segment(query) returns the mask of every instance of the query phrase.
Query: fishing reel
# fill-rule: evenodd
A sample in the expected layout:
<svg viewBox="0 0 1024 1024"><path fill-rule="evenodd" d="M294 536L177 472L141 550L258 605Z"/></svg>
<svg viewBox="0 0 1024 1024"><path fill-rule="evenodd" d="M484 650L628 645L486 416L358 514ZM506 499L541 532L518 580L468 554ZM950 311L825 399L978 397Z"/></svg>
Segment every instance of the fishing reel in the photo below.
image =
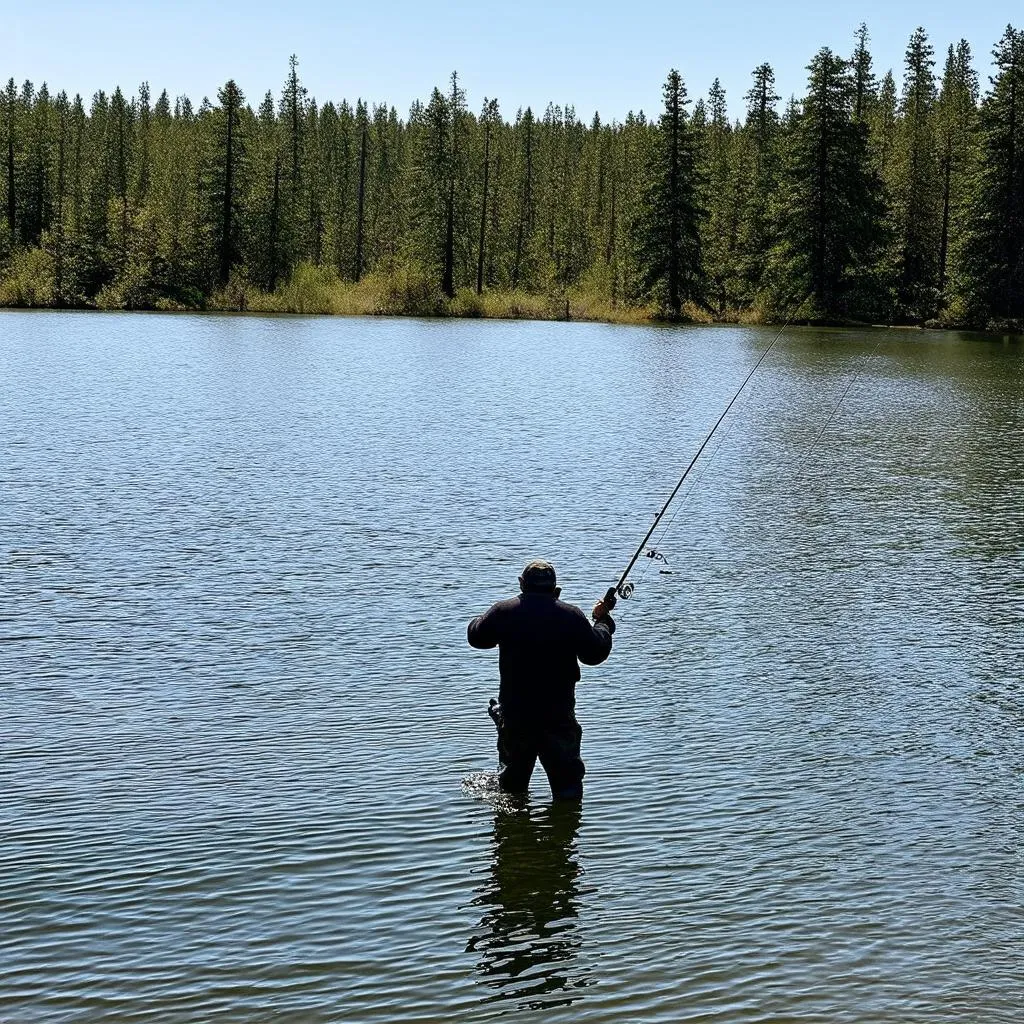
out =
<svg viewBox="0 0 1024 1024"><path fill-rule="evenodd" d="M610 611L614 608L618 599L629 600L634 593L635 585L631 582L623 582L615 586L609 588L602 599L605 608ZM668 565L667 558L655 548L646 548L643 553L646 558ZM661 569L661 573L669 573L668 569ZM631 563L629 568L633 568Z"/></svg>

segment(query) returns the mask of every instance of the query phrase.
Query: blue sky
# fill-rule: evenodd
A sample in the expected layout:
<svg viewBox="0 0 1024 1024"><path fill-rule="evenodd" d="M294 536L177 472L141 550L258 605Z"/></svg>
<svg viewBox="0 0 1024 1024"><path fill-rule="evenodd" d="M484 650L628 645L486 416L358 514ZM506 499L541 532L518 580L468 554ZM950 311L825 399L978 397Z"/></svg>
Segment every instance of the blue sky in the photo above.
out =
<svg viewBox="0 0 1024 1024"><path fill-rule="evenodd" d="M1024 29L1024 3L987 0L966 4L863 0L859 2L702 2L565 3L528 0L505 4L460 2L415 3L403 0L374 4L312 0L300 4L187 0L177 3L43 0L33 5L0 0L0 75L90 96L97 88L134 90L146 79L155 93L187 94L196 102L233 76L254 106L268 88L278 95L291 53L298 54L303 82L319 101L362 98L395 104L403 116L413 98L425 98L457 68L475 111L486 96L496 96L507 118L526 105L542 110L548 101L572 105L585 120L597 109L605 120L620 119L630 110L657 111L666 70L678 66L692 96L704 95L716 75L726 88L731 114L740 115L752 68L765 60L775 67L779 94L803 93L807 61L823 45L848 55L858 23L867 22L877 73L893 68L898 77L908 36L923 24L937 52L939 71L947 46L964 36L971 44L984 86L990 67L990 50L1009 22Z"/></svg>

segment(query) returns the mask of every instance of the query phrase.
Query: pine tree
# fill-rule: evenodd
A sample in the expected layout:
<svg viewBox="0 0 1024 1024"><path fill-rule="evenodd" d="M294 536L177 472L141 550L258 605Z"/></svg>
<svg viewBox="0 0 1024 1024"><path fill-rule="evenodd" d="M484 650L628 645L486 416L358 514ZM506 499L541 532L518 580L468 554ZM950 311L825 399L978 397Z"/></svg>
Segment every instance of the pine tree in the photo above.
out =
<svg viewBox="0 0 1024 1024"><path fill-rule="evenodd" d="M694 142L685 109L687 102L685 86L678 71L672 68L663 87L664 110L659 121L645 207L635 226L642 277L641 292L657 299L672 317L680 318L684 301L702 299L705 282L699 225L701 213L698 203L699 187Z"/></svg>
<svg viewBox="0 0 1024 1024"><path fill-rule="evenodd" d="M67 202L70 125L70 106L66 93L60 92L55 103L57 118L56 141L57 145L53 227L48 241L54 264L54 299L57 305L65 305L65 274L68 254L66 243L68 212Z"/></svg>
<svg viewBox="0 0 1024 1024"><path fill-rule="evenodd" d="M430 101L424 111L417 162L417 223L418 249L421 260L438 282L441 293L448 298L454 298L457 285L463 279L464 257L468 252L463 233L456 234L456 227L471 223L466 204L465 175L467 125L464 93L459 85L457 75L453 72L447 95L435 88Z"/></svg>
<svg viewBox="0 0 1024 1024"><path fill-rule="evenodd" d="M809 64L809 91L800 114L793 125L782 190L784 197L778 229L781 238L773 254L774 275L773 298L779 313L791 308L795 299L810 294L817 314L828 319L863 314L870 299L867 291L881 224L880 186L869 165L866 125L853 119L855 87L848 63L824 47Z"/></svg>
<svg viewBox="0 0 1024 1024"><path fill-rule="evenodd" d="M39 246L43 235L49 228L52 216L52 196L53 158L51 137L52 133L53 109L48 87L45 81L37 92L27 87L23 95L24 107L28 115L29 139L29 150L26 155L24 199L24 243L29 246Z"/></svg>
<svg viewBox="0 0 1024 1024"><path fill-rule="evenodd" d="M437 275L441 288L446 295L453 291L448 236L449 225L453 222L454 163L452 149L453 134L451 108L445 95L435 88L423 114L423 124L418 161L418 175L421 185L418 191L418 209L416 221L419 239L419 252L425 265Z"/></svg>
<svg viewBox="0 0 1024 1024"><path fill-rule="evenodd" d="M964 290L970 319L979 324L1013 322L1019 330L1024 324L1024 32L1009 26L993 52L995 74L978 114L980 157L976 170L974 210L963 261Z"/></svg>
<svg viewBox="0 0 1024 1024"><path fill-rule="evenodd" d="M454 298L456 287L455 272L456 248L457 191L461 185L460 178L465 155L466 115L465 94L458 83L457 72L451 74L448 100L449 116L451 128L450 155L448 170L447 196L445 203L445 236L442 278L442 291L449 298Z"/></svg>
<svg viewBox="0 0 1024 1024"><path fill-rule="evenodd" d="M18 133L19 111L17 91L13 77L8 80L0 105L3 114L4 142L4 178L6 198L5 208L8 236L12 246L16 241L17 215L18 202L15 153Z"/></svg>
<svg viewBox="0 0 1024 1024"><path fill-rule="evenodd" d="M368 201L369 235L368 266L392 272L405 263L409 254L410 221L409 210L415 203L408 189L415 176L410 173L409 132L402 124L394 106L374 106L369 146L374 159L368 165Z"/></svg>
<svg viewBox="0 0 1024 1024"><path fill-rule="evenodd" d="M706 212L702 225L702 253L707 280L707 290L715 302L716 312L720 314L737 301L737 245L739 229L739 213L742 203L738 191L733 131L728 118L725 91L716 77L709 91L707 106L708 118L700 141L699 168L702 181L701 204Z"/></svg>
<svg viewBox="0 0 1024 1024"><path fill-rule="evenodd" d="M898 103L895 82L892 72L890 71L884 76L875 101L870 107L867 116L869 131L869 146L874 170L887 186L893 177L894 154L897 148Z"/></svg>
<svg viewBox="0 0 1024 1024"><path fill-rule="evenodd" d="M937 286L941 294L946 290L950 249L958 248L964 232L969 180L975 151L973 138L978 94L978 80L972 65L970 47L966 40L961 40L957 47L949 47L936 109L936 135L941 186L941 224L938 259Z"/></svg>
<svg viewBox="0 0 1024 1024"><path fill-rule="evenodd" d="M745 96L747 103L746 121L738 140L736 155L736 174L739 180L740 203L737 246L738 300L745 305L752 303L759 292L767 256L773 244L772 204L778 188L780 135L779 117L775 107L780 97L775 91L775 76L771 66L765 62L754 70L752 87Z"/></svg>
<svg viewBox="0 0 1024 1024"><path fill-rule="evenodd" d="M109 229L108 206L112 192L112 170L108 145L109 123L109 101L102 89L93 96L88 114L88 127L83 162L85 168L82 225L77 239L75 258L78 277L75 288L88 300L92 300L114 277L114 267L108 251L108 235Z"/></svg>
<svg viewBox="0 0 1024 1024"><path fill-rule="evenodd" d="M244 157L244 142L240 132L241 112L245 97L232 78L218 91L219 109L215 120L217 139L214 172L213 203L216 209L215 230L218 251L217 266L217 281L222 286L227 285L233 267L240 262L240 229L239 220L240 190L238 184L240 165Z"/></svg>
<svg viewBox="0 0 1024 1024"><path fill-rule="evenodd" d="M57 292L59 300L71 305L79 303L84 299L78 287L78 269L76 261L76 250L83 228L85 201L86 168L84 155L86 142L87 120L82 97L77 93L70 107L69 120L68 193L68 231L65 240L60 287Z"/></svg>
<svg viewBox="0 0 1024 1024"><path fill-rule="evenodd" d="M356 123L359 136L359 162L356 219L355 263L353 273L354 280L358 282L363 277L364 263L365 211L367 161L369 141L369 128L366 104L359 100L356 109Z"/></svg>
<svg viewBox="0 0 1024 1024"><path fill-rule="evenodd" d="M901 128L896 158L893 194L893 228L897 277L897 300L904 316L915 321L934 315L937 308L937 294L940 221L938 166L936 151L934 108L936 97L933 50L923 29L919 28L912 35L906 52L904 86L900 108Z"/></svg>
<svg viewBox="0 0 1024 1024"><path fill-rule="evenodd" d="M481 204L476 286L477 295L482 294L483 290L487 244L488 214L488 206L491 170L491 144L495 125L501 120L497 101L485 99L479 122L484 132L484 146L481 195Z"/></svg>
<svg viewBox="0 0 1024 1024"><path fill-rule="evenodd" d="M303 200L307 227L305 252L307 260L317 267L322 266L325 228L323 202L324 140L321 128L321 120L319 107L315 100L310 100L306 109L307 150L303 186Z"/></svg>
<svg viewBox="0 0 1024 1024"><path fill-rule="evenodd" d="M648 268L645 258L645 246L638 244L637 230L646 213L649 192L652 186L651 170L656 167L661 136L657 125L650 124L642 112L636 114L629 112L618 135L616 206L617 222L622 228L616 231L613 254L612 297L633 298L643 293ZM696 161L696 135L692 116L689 123L691 148ZM695 175L694 198L698 219L701 214L698 197L699 175Z"/></svg>
<svg viewBox="0 0 1024 1024"><path fill-rule="evenodd" d="M266 92L251 123L251 133L248 148L251 167L244 202L247 213L242 232L243 262L247 274L261 289L273 291L287 273L286 248L282 227L282 141L272 93Z"/></svg>
<svg viewBox="0 0 1024 1024"><path fill-rule="evenodd" d="M179 147L178 129L167 92L163 90L154 104L148 134L147 147L150 159L146 197L146 209L152 225L153 245L151 272L151 285L154 293L164 297L172 296L178 288L180 251L179 208L180 204Z"/></svg>
<svg viewBox="0 0 1024 1024"><path fill-rule="evenodd" d="M289 60L289 72L283 88L279 107L287 171L283 190L280 171L276 171L278 195L278 232L281 265L289 272L302 260L307 257L306 233L307 227L306 211L303 202L303 178L307 108L307 89L301 84L298 74L298 58L293 54Z"/></svg>
<svg viewBox="0 0 1024 1024"><path fill-rule="evenodd" d="M110 211L110 233L115 274L124 274L132 241L130 236L132 219L132 214L129 203L129 184L131 169L133 124L132 113L119 86L112 95L110 105L110 140L111 150L109 158L112 170L112 199L114 204Z"/></svg>
<svg viewBox="0 0 1024 1024"><path fill-rule="evenodd" d="M351 215L353 199L355 132L353 110L346 100L337 107L329 103L324 109L324 129L329 139L328 150L329 178L327 203L329 207L328 224L328 244L334 269L343 277L352 277L352 269L349 263L349 254L353 249Z"/></svg>
<svg viewBox="0 0 1024 1024"><path fill-rule="evenodd" d="M150 143L152 127L151 95L148 82L143 82L139 88L136 104L137 115L136 152L136 177L134 187L134 203L141 206L147 202L150 182L151 167Z"/></svg>
<svg viewBox="0 0 1024 1024"><path fill-rule="evenodd" d="M532 280L532 267L528 265L536 223L535 166L535 133L536 123L532 111L529 107L516 118L516 135L521 141L519 156L521 189L517 215L511 283L513 289L519 288L524 279Z"/></svg>
<svg viewBox="0 0 1024 1024"><path fill-rule="evenodd" d="M865 119L877 95L877 84L873 71L873 61L867 46L869 36L866 24L861 22L855 34L856 43L851 62L853 71L855 92L853 116L858 121Z"/></svg>
<svg viewBox="0 0 1024 1024"><path fill-rule="evenodd" d="M510 154L510 127L503 121L495 99L495 105L490 125L490 159L488 215L485 233L486 253L484 263L484 288L507 288L509 280L509 259L511 252L511 212L514 202L509 171L511 165Z"/></svg>

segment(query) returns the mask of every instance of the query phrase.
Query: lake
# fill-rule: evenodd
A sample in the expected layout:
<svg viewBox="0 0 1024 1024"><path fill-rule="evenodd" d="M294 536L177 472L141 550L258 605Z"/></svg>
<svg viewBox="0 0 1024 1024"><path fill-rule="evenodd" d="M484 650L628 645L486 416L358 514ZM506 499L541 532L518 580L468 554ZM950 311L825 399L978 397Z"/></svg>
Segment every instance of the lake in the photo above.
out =
<svg viewBox="0 0 1024 1024"><path fill-rule="evenodd" d="M588 608L616 580L682 471L777 329L736 327L651 328L555 323L1 312L0 326L0 1021L542 1021L861 1022L1018 1022L1024 988L1024 343L954 333L791 329L779 340L708 447L651 543L663 559L640 558L608 663L585 671L577 692L587 776L582 806L553 806L539 768L525 806L493 799L479 781L496 763L487 699L496 693L496 655L466 646L466 621L515 590L518 572L534 556L555 563L565 599Z"/></svg>

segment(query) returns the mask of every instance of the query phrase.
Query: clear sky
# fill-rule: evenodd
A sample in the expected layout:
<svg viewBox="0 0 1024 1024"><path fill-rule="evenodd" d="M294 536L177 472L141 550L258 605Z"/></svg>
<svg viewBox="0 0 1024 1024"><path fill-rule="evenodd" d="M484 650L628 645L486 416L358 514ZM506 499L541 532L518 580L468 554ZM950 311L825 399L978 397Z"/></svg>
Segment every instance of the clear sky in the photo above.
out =
<svg viewBox="0 0 1024 1024"><path fill-rule="evenodd" d="M808 59L823 45L848 55L858 23L867 22L877 74L892 68L899 79L907 37L920 24L928 31L940 71L947 46L963 37L971 44L984 88L990 68L990 51L1009 23L1024 29L1023 0L976 0L972 3L883 0L760 3L725 0L613 3L608 0L569 3L552 0L410 2L402 0L355 4L348 0L307 0L303 3L225 0L182 0L176 3L45 0L28 3L0 0L0 75L89 96L98 89L134 91L146 79L155 93L188 94L196 103L232 76L255 106L268 89L279 95L291 53L298 54L303 82L318 101L360 98L395 105L403 116L414 98L427 99L434 85L444 86L452 69L459 71L471 108L478 110L485 96L497 97L506 118L526 104L542 111L549 101L573 105L584 120L598 110L605 120L620 119L630 110L658 111L661 85L670 66L680 69L692 97L704 94L717 75L726 89L732 115L740 115L752 68L764 61L772 63L782 98L804 92Z"/></svg>

